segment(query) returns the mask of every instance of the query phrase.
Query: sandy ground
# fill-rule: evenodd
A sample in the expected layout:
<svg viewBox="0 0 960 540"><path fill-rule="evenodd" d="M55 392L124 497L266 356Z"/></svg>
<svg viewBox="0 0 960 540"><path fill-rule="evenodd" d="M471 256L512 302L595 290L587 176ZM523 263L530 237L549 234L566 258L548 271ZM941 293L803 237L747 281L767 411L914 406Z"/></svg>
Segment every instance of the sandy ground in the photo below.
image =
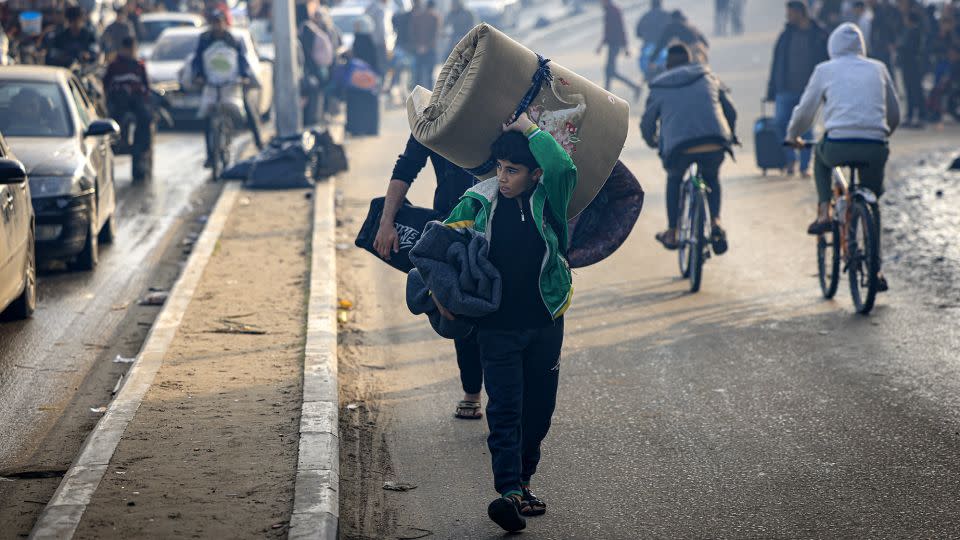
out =
<svg viewBox="0 0 960 540"><path fill-rule="evenodd" d="M119 446L109 468L78 529L76 538L159 538L182 537L227 538L284 537L291 512L296 464L306 306L304 293L307 276L311 205L303 190L280 192L245 192L240 195L164 363ZM216 333L230 329L255 330L263 334Z"/></svg>

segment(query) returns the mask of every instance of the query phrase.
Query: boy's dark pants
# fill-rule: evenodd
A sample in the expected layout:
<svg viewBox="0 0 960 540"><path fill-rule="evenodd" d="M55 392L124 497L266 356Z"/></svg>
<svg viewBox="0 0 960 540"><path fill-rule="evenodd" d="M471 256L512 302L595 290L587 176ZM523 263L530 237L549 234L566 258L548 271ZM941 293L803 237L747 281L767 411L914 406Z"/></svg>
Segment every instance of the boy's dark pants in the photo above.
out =
<svg viewBox="0 0 960 540"><path fill-rule="evenodd" d="M878 197L882 196L884 192L884 173L889 154L888 144L882 141L867 141L833 140L825 138L816 146L814 166L814 171L819 203L827 203L831 201L833 194L832 188L833 182L832 169L840 164L852 162L858 162L866 165L858 170L861 185L868 188Z"/></svg>
<svg viewBox="0 0 960 540"><path fill-rule="evenodd" d="M480 329L478 335L482 356L483 370L488 401L486 412L489 429L488 446L490 450L496 491L502 494L512 490L519 490L522 482L529 482L536 471L540 458L540 446L550 427L558 387L560 354L563 340L563 318L551 326L539 329L519 330Z"/></svg>

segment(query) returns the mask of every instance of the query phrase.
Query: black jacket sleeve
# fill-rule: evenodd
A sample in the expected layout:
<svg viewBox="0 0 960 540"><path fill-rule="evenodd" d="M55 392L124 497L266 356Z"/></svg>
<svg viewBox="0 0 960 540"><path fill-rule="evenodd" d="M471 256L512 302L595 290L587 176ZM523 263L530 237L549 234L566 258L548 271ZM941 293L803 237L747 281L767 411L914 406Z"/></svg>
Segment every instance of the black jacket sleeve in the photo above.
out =
<svg viewBox="0 0 960 540"><path fill-rule="evenodd" d="M411 185L419 173L425 166L430 155L430 150L416 140L411 133L408 139L406 147L404 151L398 158L393 171L392 179L396 179L407 183Z"/></svg>

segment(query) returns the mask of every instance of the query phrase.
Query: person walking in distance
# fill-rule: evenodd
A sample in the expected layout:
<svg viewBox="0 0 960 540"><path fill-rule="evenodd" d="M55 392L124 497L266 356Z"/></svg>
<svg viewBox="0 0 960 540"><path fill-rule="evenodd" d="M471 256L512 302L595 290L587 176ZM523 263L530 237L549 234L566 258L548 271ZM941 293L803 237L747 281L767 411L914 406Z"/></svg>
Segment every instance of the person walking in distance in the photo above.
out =
<svg viewBox="0 0 960 540"><path fill-rule="evenodd" d="M786 25L776 43L766 97L766 102L775 102L776 112L776 121L781 133L785 135L792 111L799 102L802 93L817 64L828 59L827 48L827 34L819 24L810 17L806 2L795 0L786 3ZM796 173L797 151L793 148L785 148L786 166L783 173L791 175ZM800 150L800 175L805 178L809 177L811 154L809 149ZM805 131L802 136L807 140L812 140L812 131Z"/></svg>
<svg viewBox="0 0 960 540"><path fill-rule="evenodd" d="M392 254L399 251L400 243L395 224L396 216L412 184L426 165L428 160L432 163L437 183L434 193L433 209L445 218L458 203L462 195L475 184L476 178L423 145L410 134L404 151L397 159L386 193L380 226L373 246L382 259L389 261ZM483 379L479 347L475 334L467 338L455 340L456 357L464 396L456 405L454 416L461 419L482 419L481 404L481 394Z"/></svg>
<svg viewBox="0 0 960 540"><path fill-rule="evenodd" d="M734 35L742 35L744 32L743 16L746 0L730 0L730 9L729 7L731 30Z"/></svg>
<svg viewBox="0 0 960 540"><path fill-rule="evenodd" d="M459 42L476 24L476 18L474 14L465 4L463 0L453 0L451 9L445 20L445 25L450 27L451 31L451 42L448 49L452 51Z"/></svg>
<svg viewBox="0 0 960 540"><path fill-rule="evenodd" d="M414 0L414 7L409 19L410 40L414 51L414 83L432 91L434 80L433 73L437 59L437 42L441 25L440 17L435 8L433 0L429 0L425 6L424 0Z"/></svg>
<svg viewBox="0 0 960 540"><path fill-rule="evenodd" d="M607 48L607 58L605 70L605 89L610 90L611 84L614 79L622 82L633 90L635 101L639 99L641 91L641 86L617 72L617 61L621 51L628 57L630 56L624 24L623 15L619 7L614 4L612 0L601 0L604 11L604 24L603 39L597 49L597 54L601 54L605 44Z"/></svg>
<svg viewBox="0 0 960 540"><path fill-rule="evenodd" d="M918 11L910 11L904 15L904 29L897 44L897 63L900 69L906 93L907 111L903 124L904 128L923 128L923 117L922 112L925 102L924 92L922 82L926 70L927 58L926 39L922 16Z"/></svg>
<svg viewBox="0 0 960 540"><path fill-rule="evenodd" d="M715 0L715 28L714 35L719 37L726 35L730 14L731 0Z"/></svg>

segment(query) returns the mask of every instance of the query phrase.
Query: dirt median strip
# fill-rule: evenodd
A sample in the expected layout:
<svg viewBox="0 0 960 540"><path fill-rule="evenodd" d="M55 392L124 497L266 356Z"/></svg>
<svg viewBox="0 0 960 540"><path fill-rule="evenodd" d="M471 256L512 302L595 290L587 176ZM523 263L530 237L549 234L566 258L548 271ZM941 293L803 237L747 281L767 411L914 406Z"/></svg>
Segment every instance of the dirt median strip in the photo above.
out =
<svg viewBox="0 0 960 540"><path fill-rule="evenodd" d="M104 415L85 442L80 454L69 470L38 520L31 534L32 538L63 538L72 536L103 475L127 425L133 417L159 369L166 350L173 338L219 238L236 198L237 189L229 185L222 193L214 210L163 310L157 319L135 363L126 376L126 382Z"/></svg>
<svg viewBox="0 0 960 540"><path fill-rule="evenodd" d="M307 279L311 205L305 190L240 193L207 267L153 383L128 427L76 532L75 538L165 538L190 536L208 538L255 538L284 536L292 513L301 399L301 384L306 312L304 293Z"/></svg>

